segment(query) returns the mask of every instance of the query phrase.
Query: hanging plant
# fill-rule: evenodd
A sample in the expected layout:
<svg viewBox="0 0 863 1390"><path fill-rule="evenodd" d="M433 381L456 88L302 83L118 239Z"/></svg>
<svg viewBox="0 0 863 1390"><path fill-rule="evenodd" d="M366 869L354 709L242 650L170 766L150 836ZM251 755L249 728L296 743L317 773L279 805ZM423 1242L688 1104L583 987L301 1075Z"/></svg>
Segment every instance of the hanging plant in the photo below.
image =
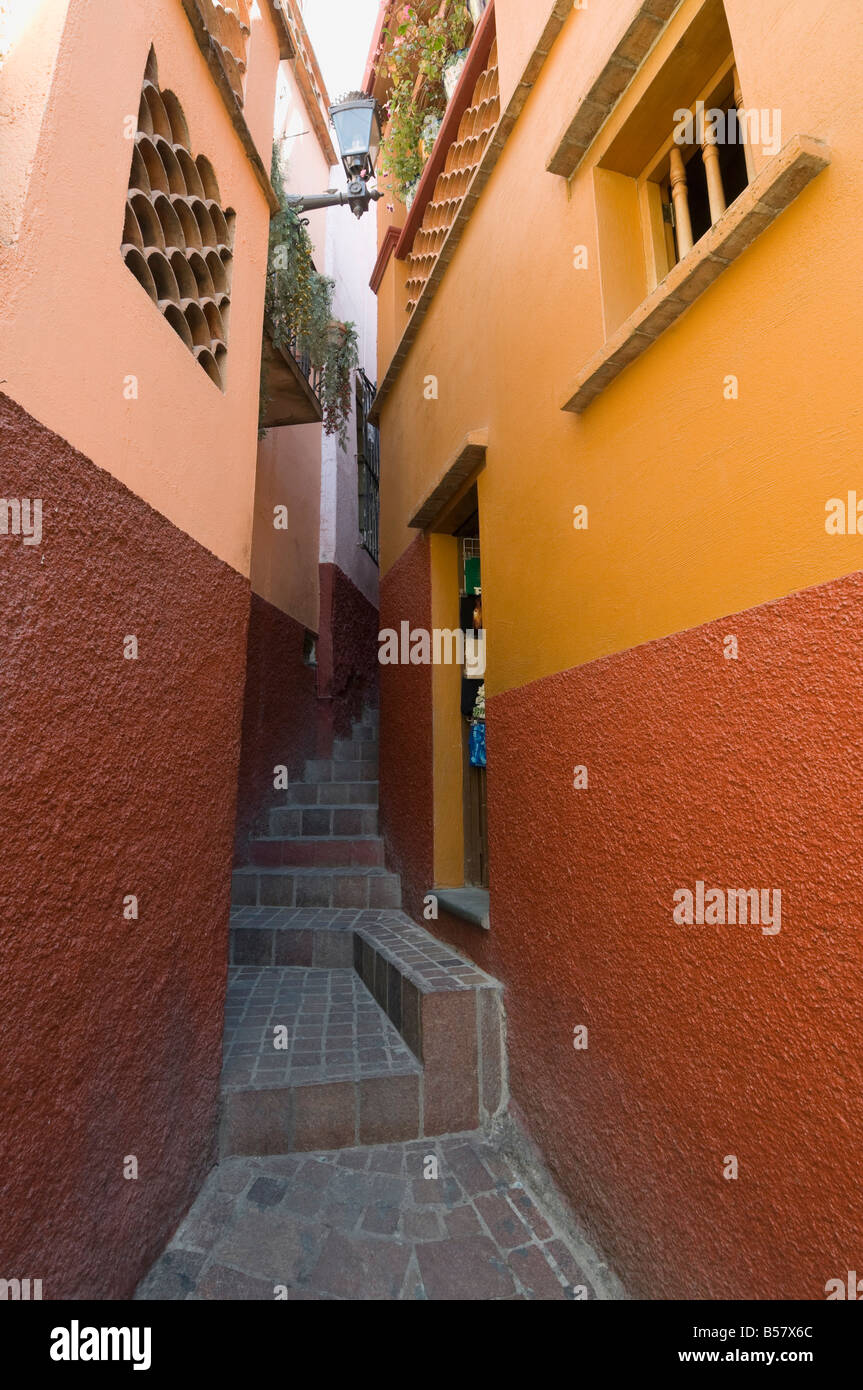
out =
<svg viewBox="0 0 863 1390"><path fill-rule="evenodd" d="M358 364L358 337L354 323L333 322L329 327L327 352L323 367L320 396L324 412L324 426L327 434L337 434L342 448L347 448L348 427L352 414L353 376Z"/></svg>
<svg viewBox="0 0 863 1390"><path fill-rule="evenodd" d="M311 239L301 217L287 201L277 148L274 143L270 178L280 203L280 210L271 220L265 310L273 343L300 358L307 354L310 364L319 374L318 395L323 408L323 423L327 434L338 434L342 446L346 448L348 427L351 417L353 374L358 364L356 328L352 323L333 325L333 295L336 282L315 270ZM266 388L262 379L261 419L266 405Z"/></svg>
<svg viewBox="0 0 863 1390"><path fill-rule="evenodd" d="M382 34L389 47L382 63L391 85L388 105L389 119L386 133L381 144L383 167L392 180L396 192L403 201L410 187L421 175L425 161L422 146L424 124L430 120L440 121L448 104L443 82L444 70L454 55L464 49L471 26L471 17L464 0L455 0L444 15L436 13L424 20L413 5L405 5L398 11L394 24Z"/></svg>

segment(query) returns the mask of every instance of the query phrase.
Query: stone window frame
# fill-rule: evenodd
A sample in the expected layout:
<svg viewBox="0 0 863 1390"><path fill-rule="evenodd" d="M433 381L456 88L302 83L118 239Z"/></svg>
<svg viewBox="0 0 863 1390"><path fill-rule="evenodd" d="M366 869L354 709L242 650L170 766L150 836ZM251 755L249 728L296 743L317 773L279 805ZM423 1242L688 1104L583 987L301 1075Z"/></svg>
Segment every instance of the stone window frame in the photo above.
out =
<svg viewBox="0 0 863 1390"><path fill-rule="evenodd" d="M649 288L653 290L702 238L694 238L691 225L686 172L687 163L671 132L636 179ZM730 51L705 87L691 101L681 100L679 110L687 109L694 116L700 102L706 111L715 108L744 110L743 95L734 53ZM711 228L744 193L745 188L728 201L722 181L717 145L705 140L701 147L705 162L710 203ZM751 145L744 141L747 187L757 174ZM665 207L670 203L674 210L675 226L666 219Z"/></svg>
<svg viewBox="0 0 863 1390"><path fill-rule="evenodd" d="M648 105L644 95L630 101L622 125L593 163L596 217L595 230L605 319L603 344L577 374L560 409L581 414L601 392L684 313L831 161L829 146L814 137L796 133L775 156L765 158L758 169L750 148L746 147L748 184L727 208L713 216L711 228L678 259L664 225L660 174L674 145L673 130L638 171L629 168L624 179L629 230L643 240L644 278L629 267L628 282L619 287L609 282L608 265L626 261L610 244L622 234L614 226L614 197L608 200L610 211L603 219L601 175L615 176L614 145L626 128L638 128L644 141L643 106ZM623 104L625 92L670 23L685 8L675 0L645 0L560 137L546 169L571 181L583 166L613 113ZM713 9L725 13L724 0L705 0L687 19L687 26L651 81L671 73L673 84L680 88L679 110L695 108L695 101L713 97L733 73L733 99L740 110L742 93L733 49L717 47L716 58L724 51L705 86L701 74L699 95L694 101L680 58L684 36ZM635 293L636 281L642 282L642 293ZM628 280L625 269L618 278Z"/></svg>

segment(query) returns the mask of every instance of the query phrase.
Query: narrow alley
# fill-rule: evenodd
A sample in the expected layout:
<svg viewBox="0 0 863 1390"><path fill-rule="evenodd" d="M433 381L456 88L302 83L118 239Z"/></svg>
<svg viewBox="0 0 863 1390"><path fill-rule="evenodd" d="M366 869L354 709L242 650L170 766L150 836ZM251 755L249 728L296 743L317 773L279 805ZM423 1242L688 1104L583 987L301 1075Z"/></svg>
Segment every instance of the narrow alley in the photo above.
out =
<svg viewBox="0 0 863 1390"><path fill-rule="evenodd" d="M90 1360L161 1374L245 1373L249 1346L265 1365L292 1320L276 1304L570 1302L565 1325L611 1371L660 1374L685 1361L806 1362L828 1377L851 1325L834 1305L863 1300L862 880L863 284L857 270L862 195L863 21L856 0L0 0L0 904L0 1293L25 1373Z"/></svg>

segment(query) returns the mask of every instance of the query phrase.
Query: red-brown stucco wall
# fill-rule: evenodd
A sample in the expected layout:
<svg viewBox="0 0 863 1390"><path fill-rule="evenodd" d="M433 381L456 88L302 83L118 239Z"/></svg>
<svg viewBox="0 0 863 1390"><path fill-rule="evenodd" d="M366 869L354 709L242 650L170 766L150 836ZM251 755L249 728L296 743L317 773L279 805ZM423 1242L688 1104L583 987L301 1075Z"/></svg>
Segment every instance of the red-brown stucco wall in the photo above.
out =
<svg viewBox="0 0 863 1390"><path fill-rule="evenodd" d="M423 898L433 881L433 780L432 669L431 665L380 665L380 787L381 829L385 840L387 865L401 874L404 909L421 919ZM411 628L431 630L431 585L430 548L427 540L418 536L381 580L380 629L400 630L400 622L407 621Z"/></svg>
<svg viewBox="0 0 863 1390"><path fill-rule="evenodd" d="M359 719L366 705L376 705L378 701L378 611L338 566L328 563L320 565L320 632L317 647L318 675L318 694L322 707L318 723L331 734L329 739L350 737L352 721ZM329 750L320 755L328 756Z"/></svg>
<svg viewBox="0 0 863 1390"><path fill-rule="evenodd" d="M367 704L377 704L377 611L336 565L320 565L320 630L316 642L316 666L309 663L303 654L307 628L279 608L253 592L250 613L234 861L237 866L249 862L249 835L266 832L266 815L273 803L274 768L285 765L292 780L303 777L305 759L331 757L334 737L350 737L352 720L358 719Z"/></svg>
<svg viewBox="0 0 863 1390"><path fill-rule="evenodd" d="M302 777L305 759L316 757L316 670L304 658L305 626L260 596L252 592L248 637L247 664L242 723L242 739L235 834L235 865L247 864L249 833L264 831L264 818L273 803L275 767L286 766L291 780Z"/></svg>
<svg viewBox="0 0 863 1390"><path fill-rule="evenodd" d="M0 1275L43 1279L44 1298L127 1297L175 1228L213 1160L226 972L230 877L249 590L245 580L0 394L0 453L4 497L43 498L43 543L25 548L20 537L0 536L3 602L0 674L3 858L0 1006L3 1022L0 1145ZM123 920L124 896L138 896L139 920ZM138 637L138 660L122 656L126 636ZM138 1180L123 1178L127 1156L138 1159Z"/></svg>
<svg viewBox="0 0 863 1390"><path fill-rule="evenodd" d="M863 1149L863 1069L859 998L863 966L863 745L859 736L863 704L863 575L855 575L491 698L488 723L491 926L489 935L448 919L428 924L505 982L513 1101L591 1233L632 1295L647 1298L824 1299L826 1281L859 1267L863 1236L858 1157ZM709 887L782 889L782 927L778 935L763 935L759 926L676 925L673 893L702 879ZM405 855L428 861L425 823L420 831L400 832ZM573 1028L588 1024L588 1051L573 1047ZM589 788L573 789L573 768L587 765ZM401 693L402 738L415 700ZM724 658L724 638L738 638L738 660ZM738 1159L738 1179L722 1177L727 1155Z"/></svg>

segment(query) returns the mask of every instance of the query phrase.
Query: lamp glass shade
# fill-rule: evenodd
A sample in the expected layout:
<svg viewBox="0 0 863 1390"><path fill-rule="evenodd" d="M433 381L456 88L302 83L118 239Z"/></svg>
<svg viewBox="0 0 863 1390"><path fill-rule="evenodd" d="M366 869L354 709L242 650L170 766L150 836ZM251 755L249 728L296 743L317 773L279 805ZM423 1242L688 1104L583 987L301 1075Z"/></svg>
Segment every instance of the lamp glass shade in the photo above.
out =
<svg viewBox="0 0 863 1390"><path fill-rule="evenodd" d="M343 162L349 175L359 167L369 178L373 174L380 143L380 134L376 102L374 98L345 101L331 108L330 113L335 128Z"/></svg>

